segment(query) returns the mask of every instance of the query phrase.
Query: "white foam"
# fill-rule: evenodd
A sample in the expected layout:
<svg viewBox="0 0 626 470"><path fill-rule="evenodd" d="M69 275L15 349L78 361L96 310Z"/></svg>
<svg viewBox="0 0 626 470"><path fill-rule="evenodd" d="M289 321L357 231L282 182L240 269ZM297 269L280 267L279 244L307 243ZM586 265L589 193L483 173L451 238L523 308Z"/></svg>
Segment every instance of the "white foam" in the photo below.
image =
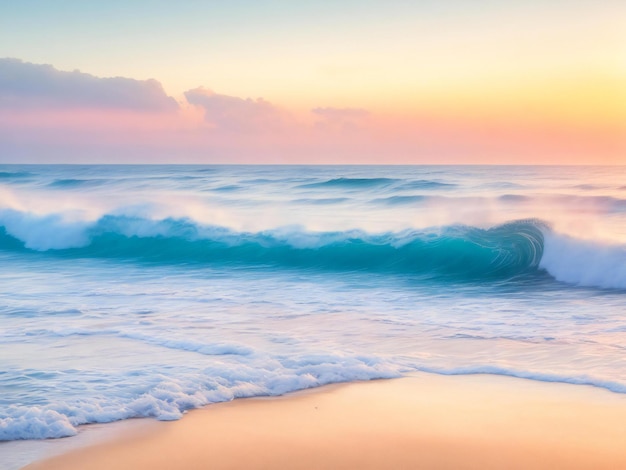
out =
<svg viewBox="0 0 626 470"><path fill-rule="evenodd" d="M253 349L242 344L230 343L206 343L184 339L179 339L149 335L133 332L121 332L117 334L120 337L139 340L149 344L157 345L173 349L178 349L208 355L240 355L244 356L253 354Z"/></svg>
<svg viewBox="0 0 626 470"><path fill-rule="evenodd" d="M43 439L50 438L67 437L75 435L77 431L70 421L68 417L56 411L42 407L35 406L31 407L10 406L6 412L7 416L0 418L0 441L4 440L23 439Z"/></svg>
<svg viewBox="0 0 626 470"><path fill-rule="evenodd" d="M592 286L606 288L626 289L626 246L582 240L555 233L545 233L544 251L540 267L547 270L557 280L581 286Z"/></svg>
<svg viewBox="0 0 626 470"><path fill-rule="evenodd" d="M68 220L64 215L54 214L39 216L26 212L22 212L11 210L0 210L0 223L5 229L8 234L24 242L25 247L33 250L42 251L53 249L73 248L85 246L89 243L89 238L86 232L87 222Z"/></svg>
<svg viewBox="0 0 626 470"><path fill-rule="evenodd" d="M57 438L72 436L78 432L77 426L88 423L103 423L138 417L152 417L162 420L176 420L181 418L186 410L213 403L223 402L242 397L280 395L289 392L336 382L396 377L401 374L398 367L374 358L357 358L339 355L323 355L293 359L264 357L250 365L239 363L232 365L215 364L207 368L203 374L196 373L176 379L155 373L148 380L161 377L156 385L144 384L145 392L129 399L123 396L111 394L105 397L82 398L71 402L58 402L43 406L24 407L15 405L10 407L0 415L0 440L35 439Z"/></svg>
<svg viewBox="0 0 626 470"><path fill-rule="evenodd" d="M485 365L479 365L445 369L420 366L414 366L417 371L432 373L443 375L474 375L478 374L497 375L519 378L543 382L571 384L574 385L586 385L601 388L618 393L626 393L626 385L622 383L597 378L586 375L575 375L569 376L550 373L546 373L495 366Z"/></svg>

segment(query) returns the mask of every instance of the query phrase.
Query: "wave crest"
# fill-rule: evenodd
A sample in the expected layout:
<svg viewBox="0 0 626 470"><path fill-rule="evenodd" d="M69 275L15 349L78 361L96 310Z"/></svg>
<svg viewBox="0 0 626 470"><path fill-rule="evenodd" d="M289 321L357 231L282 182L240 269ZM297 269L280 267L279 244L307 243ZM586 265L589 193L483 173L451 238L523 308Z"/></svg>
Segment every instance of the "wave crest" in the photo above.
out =
<svg viewBox="0 0 626 470"><path fill-rule="evenodd" d="M75 257L125 258L143 261L170 263L238 264L348 271L388 272L434 276L452 276L460 278L508 277L536 270L542 257L545 224L535 220L516 221L488 229L456 225L421 231L413 230L373 234L358 230L335 232L309 232L300 228L286 227L260 232L237 232L224 227L200 225L188 219L173 219L153 220L134 217L107 215L91 224L65 222L62 218L50 216L38 218L28 214L0 212L0 249L42 251L54 256Z"/></svg>

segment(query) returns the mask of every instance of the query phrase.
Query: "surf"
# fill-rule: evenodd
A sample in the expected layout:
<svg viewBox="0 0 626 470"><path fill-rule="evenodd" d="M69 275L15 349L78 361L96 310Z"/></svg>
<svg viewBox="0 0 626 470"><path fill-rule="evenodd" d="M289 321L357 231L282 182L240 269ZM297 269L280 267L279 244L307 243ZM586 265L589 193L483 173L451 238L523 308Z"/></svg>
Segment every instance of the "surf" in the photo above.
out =
<svg viewBox="0 0 626 470"><path fill-rule="evenodd" d="M31 215L5 211L0 217L0 249L27 252L44 252L51 256L84 258L88 257L126 259L160 263L226 264L313 269L332 271L357 271L454 277L459 279L496 278L508 277L537 270L543 253L545 223L533 220L516 221L486 229L460 225L454 225L421 230L407 230L396 232L370 233L360 230L329 232L314 232L295 227L284 227L258 232L242 232L219 226L201 225L189 219L172 219L153 220L136 217L107 215L90 224L83 222L65 222L58 217L47 216L38 218Z"/></svg>

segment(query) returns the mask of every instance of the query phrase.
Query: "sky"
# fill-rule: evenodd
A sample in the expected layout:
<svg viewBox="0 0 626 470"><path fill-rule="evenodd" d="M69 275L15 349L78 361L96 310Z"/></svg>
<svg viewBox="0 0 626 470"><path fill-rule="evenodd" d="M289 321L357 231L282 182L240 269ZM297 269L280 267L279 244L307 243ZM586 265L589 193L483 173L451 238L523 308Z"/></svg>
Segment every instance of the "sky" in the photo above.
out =
<svg viewBox="0 0 626 470"><path fill-rule="evenodd" d="M626 10L626 1L552 0L277 1L110 0L106 1L0 1L0 162L105 163L267 163L520 164L626 164Z"/></svg>

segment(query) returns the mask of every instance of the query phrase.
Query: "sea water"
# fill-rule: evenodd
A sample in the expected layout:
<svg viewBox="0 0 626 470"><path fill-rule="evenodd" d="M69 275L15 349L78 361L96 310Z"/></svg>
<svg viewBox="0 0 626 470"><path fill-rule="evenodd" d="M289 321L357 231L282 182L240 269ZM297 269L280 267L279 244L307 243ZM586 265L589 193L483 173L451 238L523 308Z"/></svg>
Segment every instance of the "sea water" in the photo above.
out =
<svg viewBox="0 0 626 470"><path fill-rule="evenodd" d="M626 394L626 167L406 166L147 166L0 165L0 441L76 436L79 425L145 417L175 421L191 408L241 397L274 395L335 382L394 377L415 371L454 374L486 373L601 387Z"/></svg>

